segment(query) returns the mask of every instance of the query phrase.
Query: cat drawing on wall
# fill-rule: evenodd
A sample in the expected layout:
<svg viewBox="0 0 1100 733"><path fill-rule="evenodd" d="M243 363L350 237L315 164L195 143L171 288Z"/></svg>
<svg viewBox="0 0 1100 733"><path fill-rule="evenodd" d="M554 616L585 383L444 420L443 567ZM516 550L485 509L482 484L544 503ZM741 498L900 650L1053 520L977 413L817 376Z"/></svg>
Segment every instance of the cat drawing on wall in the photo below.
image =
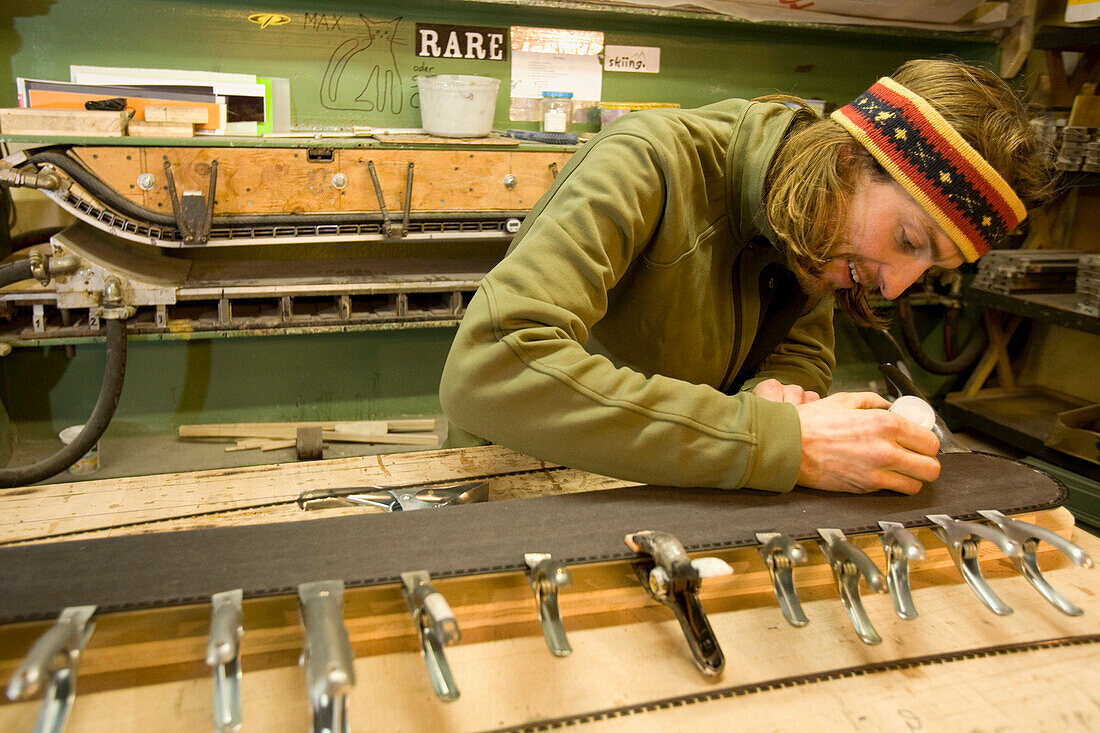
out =
<svg viewBox="0 0 1100 733"><path fill-rule="evenodd" d="M397 66L394 48L402 42L396 39L402 17L389 20L372 20L360 14L360 18L366 26L366 34L344 40L333 50L324 74L320 91L321 103L325 108L399 114L403 106L402 78Z"/></svg>

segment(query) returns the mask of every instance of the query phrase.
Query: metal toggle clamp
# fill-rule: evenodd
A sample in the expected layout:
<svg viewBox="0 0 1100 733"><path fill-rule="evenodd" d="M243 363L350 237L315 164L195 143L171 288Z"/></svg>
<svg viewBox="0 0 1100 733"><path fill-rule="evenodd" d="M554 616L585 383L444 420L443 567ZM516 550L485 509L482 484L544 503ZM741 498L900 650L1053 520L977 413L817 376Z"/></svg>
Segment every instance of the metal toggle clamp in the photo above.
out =
<svg viewBox="0 0 1100 733"><path fill-rule="evenodd" d="M343 619L344 607L344 584L342 580L326 580L300 584L298 588L299 610L305 630L305 646L300 662L305 668L309 695L313 713L313 733L348 733L347 695L355 684L354 657Z"/></svg>
<svg viewBox="0 0 1100 733"><path fill-rule="evenodd" d="M1065 614L1072 616L1083 615L1083 610L1069 601L1050 585L1039 569L1036 556L1036 550L1040 541L1045 541L1063 553L1079 566L1089 568L1093 566L1092 558L1080 547L1074 543L1047 529L1025 522L1011 518L996 510L984 510L977 513L995 523L1008 538L1020 544L1022 549L1022 555L1010 557L1017 569L1045 599Z"/></svg>
<svg viewBox="0 0 1100 733"><path fill-rule="evenodd" d="M423 571L402 572L403 594L415 622L420 641L422 654L426 664L430 681L437 696L444 701L455 701L460 696L444 652L444 646L459 641L461 636L457 621L445 598L432 587L429 572Z"/></svg>
<svg viewBox="0 0 1100 733"><path fill-rule="evenodd" d="M239 589L213 594L212 599L211 618L205 664L213 668L214 684L214 729L220 733L239 731L242 723L240 690L242 675L239 656L239 643L243 634L242 619L242 607L243 591Z"/></svg>
<svg viewBox="0 0 1100 733"><path fill-rule="evenodd" d="M822 538L818 543L829 564L835 579L841 600L860 639L867 644L878 644L882 641L867 615L859 594L859 579L862 574L869 589L878 593L886 592L886 580L884 575L864 552L847 540L841 529L819 528L818 533Z"/></svg>
<svg viewBox="0 0 1100 733"><path fill-rule="evenodd" d="M937 526L932 528L933 533L945 543L952 559L967 583L985 606L998 615L1008 615L1014 611L996 595L982 574L978 560L980 542L983 538L997 546L1010 560L1022 556L1022 547L999 530L985 525L955 519L946 514L926 515Z"/></svg>
<svg viewBox="0 0 1100 733"><path fill-rule="evenodd" d="M725 662L723 653L697 595L703 578L732 574L733 570L725 561L715 557L689 558L681 542L674 536L666 532L646 530L625 536L626 543L636 553L649 555L652 559L634 563L635 570L646 592L655 600L672 608L681 626L698 667L705 675L712 676L722 673Z"/></svg>
<svg viewBox="0 0 1100 733"><path fill-rule="evenodd" d="M803 611L794 587L792 567L796 564L804 564L808 562L808 555L800 543L782 534L775 532L758 532L755 536L760 545L758 549L768 568L776 597L784 617L792 626L801 627L807 624L808 620Z"/></svg>
<svg viewBox="0 0 1100 733"><path fill-rule="evenodd" d="M37 639L9 682L6 693L9 700L16 701L36 694L42 686L46 687L42 706L34 733L59 733L64 730L75 698L76 673L80 655L95 627L95 623L91 620L96 610L96 605L70 607L63 609L54 625Z"/></svg>
<svg viewBox="0 0 1100 733"><path fill-rule="evenodd" d="M572 583L572 578L566 566L560 561L553 559L551 555L546 553L525 553L524 558L528 567L527 578L534 592L538 611L538 616L545 640L550 650L555 656L562 657L569 655L572 650L567 638L561 617L558 602L558 589Z"/></svg>
<svg viewBox="0 0 1100 733"><path fill-rule="evenodd" d="M925 549L914 533L898 522L880 521L879 526L885 531L881 539L888 569L887 571L888 585L895 611L900 618L908 620L915 619L918 615L912 599L908 570L909 561L924 560L926 556Z"/></svg>

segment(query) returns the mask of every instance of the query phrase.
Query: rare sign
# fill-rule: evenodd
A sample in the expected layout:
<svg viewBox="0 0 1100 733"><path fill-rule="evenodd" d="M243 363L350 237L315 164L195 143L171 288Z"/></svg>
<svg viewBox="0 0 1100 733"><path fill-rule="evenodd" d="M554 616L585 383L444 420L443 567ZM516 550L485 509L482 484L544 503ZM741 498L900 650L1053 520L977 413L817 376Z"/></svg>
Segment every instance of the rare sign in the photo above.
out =
<svg viewBox="0 0 1100 733"><path fill-rule="evenodd" d="M424 24L417 23L416 28L416 55L422 57L501 61L507 60L508 46L506 29L484 27Z"/></svg>

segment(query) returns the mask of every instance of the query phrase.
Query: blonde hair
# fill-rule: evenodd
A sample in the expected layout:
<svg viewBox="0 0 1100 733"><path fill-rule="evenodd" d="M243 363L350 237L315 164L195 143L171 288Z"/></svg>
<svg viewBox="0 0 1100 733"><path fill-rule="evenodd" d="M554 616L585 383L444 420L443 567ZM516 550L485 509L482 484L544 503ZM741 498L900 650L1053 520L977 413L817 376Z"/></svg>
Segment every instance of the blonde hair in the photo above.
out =
<svg viewBox="0 0 1100 733"><path fill-rule="evenodd" d="M790 268L800 277L817 277L842 243L849 202L860 181L869 176L871 180L891 180L874 158L836 122L819 116L804 105L797 110L790 129L768 169L765 186L765 212L770 225L785 244ZM898 68L890 78L926 99L1009 184L1028 207L1037 204L1049 194L1050 178L1046 168L1037 155L1025 106L1003 80L989 72L952 60L913 60ZM883 326L884 322L871 308L861 287L837 291L836 298L842 310L859 325ZM761 101L792 101L789 97L767 97Z"/></svg>

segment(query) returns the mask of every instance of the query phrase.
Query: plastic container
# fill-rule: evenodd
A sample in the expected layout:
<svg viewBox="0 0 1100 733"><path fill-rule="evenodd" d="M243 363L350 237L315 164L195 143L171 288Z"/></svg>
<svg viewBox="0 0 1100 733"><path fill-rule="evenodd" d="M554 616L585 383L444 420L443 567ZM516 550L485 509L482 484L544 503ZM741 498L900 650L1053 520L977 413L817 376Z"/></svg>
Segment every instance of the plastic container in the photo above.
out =
<svg viewBox="0 0 1100 733"><path fill-rule="evenodd" d="M79 459L67 470L73 475L84 475L93 473L99 470L100 466L99 447L97 442ZM59 437L63 445L67 446L71 444L84 428L84 425L74 425L59 431Z"/></svg>
<svg viewBox="0 0 1100 733"><path fill-rule="evenodd" d="M573 94L569 92L551 91L542 91L542 108L540 129L544 132L566 132L572 113L572 100Z"/></svg>
<svg viewBox="0 0 1100 733"><path fill-rule="evenodd" d="M419 95L422 125L426 133L436 136L458 138L486 137L491 133L500 79L490 77L463 75L430 75L416 77Z"/></svg>
<svg viewBox="0 0 1100 733"><path fill-rule="evenodd" d="M932 407L924 400L913 395L902 395L897 398L889 410L926 429L930 430L936 425L936 415Z"/></svg>

